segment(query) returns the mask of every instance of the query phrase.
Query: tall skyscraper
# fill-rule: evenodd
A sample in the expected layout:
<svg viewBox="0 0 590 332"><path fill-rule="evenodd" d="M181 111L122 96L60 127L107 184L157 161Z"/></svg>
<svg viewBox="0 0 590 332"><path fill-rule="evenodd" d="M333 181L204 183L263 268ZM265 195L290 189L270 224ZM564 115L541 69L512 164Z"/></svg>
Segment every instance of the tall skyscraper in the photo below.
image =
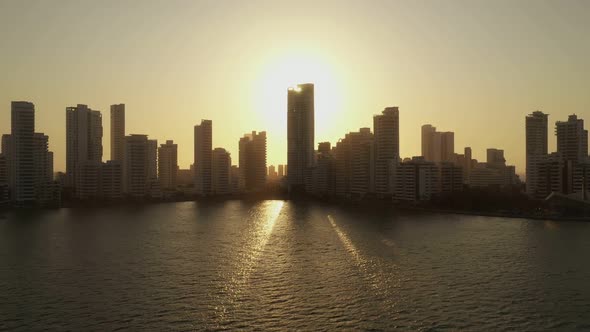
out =
<svg viewBox="0 0 590 332"><path fill-rule="evenodd" d="M149 146L147 135L132 135L134 134L125 137L125 154L123 172L123 185L124 192L133 197L145 197L148 193L150 179L149 174Z"/></svg>
<svg viewBox="0 0 590 332"><path fill-rule="evenodd" d="M200 195L207 195L211 193L212 145L212 120L202 120L200 125L196 125L194 128L194 154L195 176L195 192Z"/></svg>
<svg viewBox="0 0 590 332"><path fill-rule="evenodd" d="M215 148L212 153L212 193L219 195L227 194L231 193L231 157L229 152L222 148Z"/></svg>
<svg viewBox="0 0 590 332"><path fill-rule="evenodd" d="M35 183L35 143L34 139L35 125L35 108L33 103L21 101L17 101L11 103L11 136L10 177L11 175L10 187L12 199L17 206L30 206L35 204L35 196L36 192Z"/></svg>
<svg viewBox="0 0 590 332"><path fill-rule="evenodd" d="M375 153L374 157L375 173L375 192L378 194L392 194L392 181L391 172L393 167L399 160L399 111L398 107L389 107L384 109L381 115L375 115L373 119L374 121L374 149Z"/></svg>
<svg viewBox="0 0 590 332"><path fill-rule="evenodd" d="M526 191L528 195L533 196L538 190L537 185L538 165L548 153L548 114L538 111L536 111L531 114L527 115L525 119L526 127Z"/></svg>
<svg viewBox="0 0 590 332"><path fill-rule="evenodd" d="M307 83L298 85L296 87L288 89L287 115L288 125L287 131L288 149L288 165L289 171L287 175L289 188L291 190L296 190L304 187L306 179L311 175L311 169L314 165L315 148L314 125L314 84Z"/></svg>
<svg viewBox="0 0 590 332"><path fill-rule="evenodd" d="M115 160L122 163L125 155L124 153L125 141L125 104L116 104L110 106L110 126L111 130L110 134L111 144L111 160Z"/></svg>
<svg viewBox="0 0 590 332"><path fill-rule="evenodd" d="M426 161L439 162L454 162L455 153L454 152L454 132L440 132L436 131L436 127L428 124L422 126L422 154Z"/></svg>
<svg viewBox="0 0 590 332"><path fill-rule="evenodd" d="M99 178L94 178L95 170L100 168L103 150L102 143L103 130L102 123L102 116L100 112L88 108L87 105L78 104L76 107L70 107L66 108L66 185L74 189L75 194L81 190L88 192L98 188ZM83 184L88 184L93 187L89 189L83 189L79 186ZM92 194L97 195L98 191Z"/></svg>
<svg viewBox="0 0 590 332"><path fill-rule="evenodd" d="M578 119L575 114L569 116L567 121L557 121L556 124L557 146L557 152L567 161L579 162L584 161L588 158L588 131L584 129L584 123L583 119Z"/></svg>
<svg viewBox="0 0 590 332"><path fill-rule="evenodd" d="M172 140L167 140L166 144L162 144L158 149L158 170L160 185L162 189L167 190L175 190L177 183L178 162L177 155L177 144L174 144Z"/></svg>
<svg viewBox="0 0 590 332"><path fill-rule="evenodd" d="M266 132L260 132L252 131L252 133L244 135L239 142L239 167L244 179L245 187L246 191L259 191L265 188L267 169L266 160Z"/></svg>

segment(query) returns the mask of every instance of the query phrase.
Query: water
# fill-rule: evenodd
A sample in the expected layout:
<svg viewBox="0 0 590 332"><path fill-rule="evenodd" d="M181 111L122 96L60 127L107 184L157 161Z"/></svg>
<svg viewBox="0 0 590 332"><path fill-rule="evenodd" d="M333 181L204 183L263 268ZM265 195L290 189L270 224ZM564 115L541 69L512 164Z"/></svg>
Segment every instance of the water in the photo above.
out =
<svg viewBox="0 0 590 332"><path fill-rule="evenodd" d="M23 214L5 213L0 219L0 330L51 330L100 331L120 329L149 330L328 330L343 329L366 330L559 330L590 329L590 224L434 214L410 214L278 201L248 202L231 201L222 203L198 204L191 202L135 207L95 209L66 209Z"/></svg>

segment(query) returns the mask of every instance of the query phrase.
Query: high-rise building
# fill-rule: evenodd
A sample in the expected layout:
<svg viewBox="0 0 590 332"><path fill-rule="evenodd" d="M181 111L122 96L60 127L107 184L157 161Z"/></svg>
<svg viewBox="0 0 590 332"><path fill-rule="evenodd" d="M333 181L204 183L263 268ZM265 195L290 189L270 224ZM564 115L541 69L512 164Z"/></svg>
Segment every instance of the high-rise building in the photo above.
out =
<svg viewBox="0 0 590 332"><path fill-rule="evenodd" d="M212 193L218 195L230 194L232 190L231 185L231 157L229 152L222 148L215 148L212 153Z"/></svg>
<svg viewBox="0 0 590 332"><path fill-rule="evenodd" d="M289 190L299 190L304 187L306 180L310 176L311 169L314 165L315 143L314 130L314 84L307 83L298 85L288 89L287 113L288 129L287 127L288 159L289 172L287 176L288 180Z"/></svg>
<svg viewBox="0 0 590 332"><path fill-rule="evenodd" d="M434 162L426 161L424 157L413 157L411 160L405 161L396 166L394 170L394 189L393 196L395 200L406 201L415 201L430 200L434 194L439 193L440 188L439 181L440 171Z"/></svg>
<svg viewBox="0 0 590 332"><path fill-rule="evenodd" d="M487 163L487 167L497 169L506 167L506 161L504 157L504 150L492 148L488 148L486 152L487 156L486 163Z"/></svg>
<svg viewBox="0 0 590 332"><path fill-rule="evenodd" d="M529 196L536 196L535 192L538 190L537 185L538 181L536 177L537 175L537 165L548 153L548 115L540 111L536 111L531 114L527 115L525 119L526 127L526 191Z"/></svg>
<svg viewBox="0 0 590 332"><path fill-rule="evenodd" d="M280 178L284 177L284 165L280 164L278 166L278 177Z"/></svg>
<svg viewBox="0 0 590 332"><path fill-rule="evenodd" d="M393 190L391 173L394 166L399 160L399 111L398 107L388 107L379 115L374 115L374 145L375 153L374 157L375 161L375 193L383 195L391 195Z"/></svg>
<svg viewBox="0 0 590 332"><path fill-rule="evenodd" d="M48 151L48 136L41 133L34 133L34 174L35 198L42 206L46 202L42 202L49 185L53 180L53 158L52 153Z"/></svg>
<svg viewBox="0 0 590 332"><path fill-rule="evenodd" d="M454 148L454 132L440 132L436 131L436 127L428 124L422 126L422 155L424 156L426 161L439 162L454 162L455 157Z"/></svg>
<svg viewBox="0 0 590 332"><path fill-rule="evenodd" d="M111 160L115 160L122 163L125 155L124 151L125 143L125 104L116 104L110 106L110 126L111 130L110 134L111 144Z"/></svg>
<svg viewBox="0 0 590 332"><path fill-rule="evenodd" d="M149 194L149 184L150 180L149 167L148 140L147 135L132 135L134 134L125 137L125 154L123 172L123 189L126 194L133 197L143 197Z"/></svg>
<svg viewBox="0 0 590 332"><path fill-rule="evenodd" d="M565 160L577 162L585 161L588 157L588 131L584 129L584 122L581 118L579 120L575 114L569 116L567 121L560 121L556 122L557 147L557 151Z"/></svg>
<svg viewBox="0 0 590 332"><path fill-rule="evenodd" d="M266 175L267 171L266 160L266 131L256 133L256 131L252 131L252 133L244 135L239 142L239 167L243 177L246 191L259 191L265 188L266 181Z"/></svg>
<svg viewBox="0 0 590 332"><path fill-rule="evenodd" d="M312 173L312 188L311 192L315 195L320 196L330 196L334 195L334 186L335 182L334 171L335 160L332 154L331 145L329 142L322 142L318 144L317 161Z"/></svg>
<svg viewBox="0 0 590 332"><path fill-rule="evenodd" d="M158 149L158 170L160 185L162 189L167 190L175 190L177 185L178 160L177 157L177 144L174 144L172 140L167 140L166 144L162 144Z"/></svg>
<svg viewBox="0 0 590 332"><path fill-rule="evenodd" d="M158 180L158 144L156 139L148 139L148 175L149 179L153 182Z"/></svg>
<svg viewBox="0 0 590 332"><path fill-rule="evenodd" d="M374 191L374 176L373 133L371 133L370 128L360 128L359 132L350 132L336 144L333 155L335 159L334 164L334 192L336 196L345 197L354 197L359 198Z"/></svg>
<svg viewBox="0 0 590 332"><path fill-rule="evenodd" d="M8 204L9 200L8 173L7 159L5 155L1 153L0 154L0 205Z"/></svg>
<svg viewBox="0 0 590 332"><path fill-rule="evenodd" d="M123 166L121 162L117 160L110 160L102 164L100 172L101 174L101 180L100 184L101 190L101 198L108 200L112 200L121 199L123 190L122 188L123 182Z"/></svg>
<svg viewBox="0 0 590 332"><path fill-rule="evenodd" d="M70 107L66 108L66 185L74 189L74 193L78 196L78 192L83 191L88 195L93 190L92 196L98 195L97 191L99 180L98 178L92 178L96 173L94 170L100 169L103 151L102 142L103 131L102 124L102 116L100 112L88 108L87 105L78 104L76 107ZM80 188L81 185L89 185L92 187L86 188Z"/></svg>
<svg viewBox="0 0 590 332"><path fill-rule="evenodd" d="M196 125L194 128L194 154L195 176L195 192L200 195L207 195L211 193L212 149L212 120L202 120L200 125Z"/></svg>
<svg viewBox="0 0 590 332"><path fill-rule="evenodd" d="M35 204L35 197L36 193L35 182L35 143L34 139L35 125L35 108L33 103L21 101L11 103L11 132L10 141L11 146L10 167L9 166L11 179L10 184L10 188L12 199L17 206L31 206Z"/></svg>

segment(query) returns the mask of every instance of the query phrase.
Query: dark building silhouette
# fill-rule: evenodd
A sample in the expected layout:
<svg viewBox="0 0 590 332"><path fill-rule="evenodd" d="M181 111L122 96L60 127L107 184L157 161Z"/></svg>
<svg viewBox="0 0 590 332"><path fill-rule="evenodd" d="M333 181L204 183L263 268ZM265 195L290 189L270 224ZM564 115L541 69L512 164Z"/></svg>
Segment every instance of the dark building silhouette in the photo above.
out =
<svg viewBox="0 0 590 332"><path fill-rule="evenodd" d="M288 167L289 171L287 175L289 190L304 190L306 180L310 182L311 173L311 169L314 165L315 143L314 130L314 84L307 83L298 85L296 87L288 89L287 116L288 126L287 130L288 160Z"/></svg>
<svg viewBox="0 0 590 332"><path fill-rule="evenodd" d="M195 192L199 195L208 195L211 193L212 175L212 120L202 120L200 125L196 125L194 128L194 156L195 178Z"/></svg>

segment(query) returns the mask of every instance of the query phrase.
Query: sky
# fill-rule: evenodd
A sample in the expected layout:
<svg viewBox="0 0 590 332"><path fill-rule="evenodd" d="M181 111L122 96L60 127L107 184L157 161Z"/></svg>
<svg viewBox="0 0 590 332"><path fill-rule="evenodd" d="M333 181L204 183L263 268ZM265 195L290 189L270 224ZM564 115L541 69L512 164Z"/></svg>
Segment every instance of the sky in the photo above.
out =
<svg viewBox="0 0 590 332"><path fill-rule="evenodd" d="M193 159L193 126L203 119L213 120L213 146L230 150L233 164L238 164L238 138L251 131L267 131L268 165L286 163L286 122L287 88L297 83L314 82L316 97L316 142L336 142L348 132L372 126L372 116L390 105L400 107L400 152L403 158L420 155L420 127L430 123L442 131L455 131L455 152L472 146L474 158L484 161L486 148L504 149L507 163L517 165L517 174L525 171L525 116L536 109L550 114L549 151L555 151L554 123L574 113L590 122L590 1L495 0L434 1L306 1L237 1L61 0L1 0L0 5L0 134L10 133L10 101L27 100L36 104L36 131L49 134L50 148L55 154L55 171L65 170L65 107L84 104L103 113L103 160L110 159L110 104L126 103L126 134L146 134L162 143L170 139L178 143L180 168L188 168Z"/></svg>

